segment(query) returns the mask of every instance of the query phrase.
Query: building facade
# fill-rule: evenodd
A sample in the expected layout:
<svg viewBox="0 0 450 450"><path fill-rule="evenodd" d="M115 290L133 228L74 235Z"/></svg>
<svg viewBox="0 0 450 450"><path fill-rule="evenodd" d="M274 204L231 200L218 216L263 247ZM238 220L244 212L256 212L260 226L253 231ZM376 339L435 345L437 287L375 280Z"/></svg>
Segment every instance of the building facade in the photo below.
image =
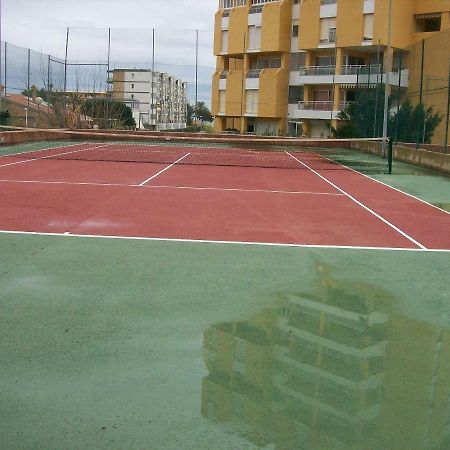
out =
<svg viewBox="0 0 450 450"><path fill-rule="evenodd" d="M131 108L138 128L148 128L156 130L182 129L186 127L187 115L187 83L180 80L168 74L144 69L115 69L110 71L109 82L112 87L113 98L124 103Z"/></svg>
<svg viewBox="0 0 450 450"><path fill-rule="evenodd" d="M420 69L411 55L411 45L434 36L449 53L450 43L444 39L444 31L450 29L450 0L392 0L391 55L387 56L389 23L389 0L220 0L215 19L215 33L214 52L217 57L217 69L213 77L212 107L216 131L237 130L242 133L303 135L314 137L326 137L338 123L338 113L354 100L359 85L376 86L389 80L389 86L405 96L409 87L411 77L415 80ZM391 62L389 73L386 69L388 58Z"/></svg>

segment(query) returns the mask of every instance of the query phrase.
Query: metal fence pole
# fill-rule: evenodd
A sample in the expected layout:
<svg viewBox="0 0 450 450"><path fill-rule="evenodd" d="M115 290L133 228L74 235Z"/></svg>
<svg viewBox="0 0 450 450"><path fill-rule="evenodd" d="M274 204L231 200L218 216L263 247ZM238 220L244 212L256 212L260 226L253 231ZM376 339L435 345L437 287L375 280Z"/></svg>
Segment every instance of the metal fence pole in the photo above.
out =
<svg viewBox="0 0 450 450"><path fill-rule="evenodd" d="M67 27L66 34L65 54L64 67L64 90L63 94L64 106L64 126L67 127L67 100L66 96L67 88L67 72L68 56L69 34L70 29L71 28Z"/></svg>
<svg viewBox="0 0 450 450"><path fill-rule="evenodd" d="M389 0L389 6L388 29L388 39L386 59L386 79L384 101L383 128L383 156L385 157L387 153L387 149L388 125L389 103L390 85L391 55L391 49L392 21L392 0Z"/></svg>
<svg viewBox="0 0 450 450"><path fill-rule="evenodd" d="M1 54L2 47L2 25L1 27L2 21L2 4L1 0L0 1L0 83L1 85L1 81L2 61L2 52ZM0 125L2 125L2 114L1 116L2 108L2 92L0 92ZM6 75L5 76L5 81L6 79ZM6 81L5 84L6 86ZM5 73L6 74L6 70Z"/></svg>
<svg viewBox="0 0 450 450"><path fill-rule="evenodd" d="M195 104L194 108L196 113L198 101L198 68L199 48L199 32L200 31L196 30L196 50L195 69Z"/></svg>
<svg viewBox="0 0 450 450"><path fill-rule="evenodd" d="M157 131L157 125L156 121L157 115L157 110L156 105L154 101L154 82L155 60L155 30L153 27L152 32L152 67L151 72L152 70L151 77L151 98L150 117L150 121L153 122L153 116L155 116L155 121L154 130Z"/></svg>
<svg viewBox="0 0 450 450"><path fill-rule="evenodd" d="M400 64L399 71L399 81L397 97L397 110L396 121L395 140L396 145L398 141L399 116L400 106L401 85L402 73L402 68L403 60L402 62L403 53L401 49L400 51L400 61L399 66Z"/></svg>
<svg viewBox="0 0 450 450"><path fill-rule="evenodd" d="M422 105L423 101L423 91L424 71L425 47L425 39L423 39L422 42L421 63L420 85L419 96L419 105ZM420 134L420 130L418 129L417 128L416 139L416 149L420 148L419 147Z"/></svg>
<svg viewBox="0 0 450 450"><path fill-rule="evenodd" d="M444 145L445 153L448 153L448 141L449 135L450 115L450 59L449 57L449 61L448 82L448 89L447 110L446 125L445 136L445 140Z"/></svg>
<svg viewBox="0 0 450 450"><path fill-rule="evenodd" d="M109 87L110 65L111 43L111 28L108 28L108 39L107 60L107 87L106 92L107 90L106 101L106 117L107 123L106 125L108 129L111 128L110 113L110 100L111 100L110 96Z"/></svg>
<svg viewBox="0 0 450 450"><path fill-rule="evenodd" d="M30 104L30 88L31 68L31 51L32 50L28 49L28 60L27 79L27 107L26 122L26 126L28 126L28 115Z"/></svg>

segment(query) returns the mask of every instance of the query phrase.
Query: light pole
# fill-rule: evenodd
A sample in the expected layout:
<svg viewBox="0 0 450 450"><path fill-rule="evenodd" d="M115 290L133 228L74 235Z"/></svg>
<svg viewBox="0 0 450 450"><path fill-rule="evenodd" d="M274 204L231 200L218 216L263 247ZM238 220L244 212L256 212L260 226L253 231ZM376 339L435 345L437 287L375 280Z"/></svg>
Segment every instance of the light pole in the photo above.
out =
<svg viewBox="0 0 450 450"><path fill-rule="evenodd" d="M391 60L391 42L392 20L392 0L389 0L388 32L387 54L386 57L386 80L384 102L383 130L382 150L383 156L387 156L387 147L388 139L387 134L389 98L389 84L390 80Z"/></svg>

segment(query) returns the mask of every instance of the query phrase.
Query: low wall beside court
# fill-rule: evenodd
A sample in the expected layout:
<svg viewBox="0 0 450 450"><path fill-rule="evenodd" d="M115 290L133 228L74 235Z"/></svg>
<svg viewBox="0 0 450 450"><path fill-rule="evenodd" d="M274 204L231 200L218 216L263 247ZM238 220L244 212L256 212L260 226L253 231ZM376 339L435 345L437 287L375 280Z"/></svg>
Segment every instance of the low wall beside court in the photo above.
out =
<svg viewBox="0 0 450 450"><path fill-rule="evenodd" d="M399 161L414 165L416 166L433 170L450 175L450 154L434 152L427 150L413 148L401 145L394 145L393 156L394 161Z"/></svg>

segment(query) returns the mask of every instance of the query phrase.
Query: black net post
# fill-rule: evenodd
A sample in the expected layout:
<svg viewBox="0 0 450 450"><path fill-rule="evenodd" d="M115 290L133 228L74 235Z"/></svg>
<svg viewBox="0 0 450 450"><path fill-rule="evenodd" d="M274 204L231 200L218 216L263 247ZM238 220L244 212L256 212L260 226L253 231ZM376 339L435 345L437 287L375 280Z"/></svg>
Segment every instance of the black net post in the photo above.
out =
<svg viewBox="0 0 450 450"><path fill-rule="evenodd" d="M392 174L392 170L393 154L393 140L392 138L388 138L388 173L391 174Z"/></svg>

